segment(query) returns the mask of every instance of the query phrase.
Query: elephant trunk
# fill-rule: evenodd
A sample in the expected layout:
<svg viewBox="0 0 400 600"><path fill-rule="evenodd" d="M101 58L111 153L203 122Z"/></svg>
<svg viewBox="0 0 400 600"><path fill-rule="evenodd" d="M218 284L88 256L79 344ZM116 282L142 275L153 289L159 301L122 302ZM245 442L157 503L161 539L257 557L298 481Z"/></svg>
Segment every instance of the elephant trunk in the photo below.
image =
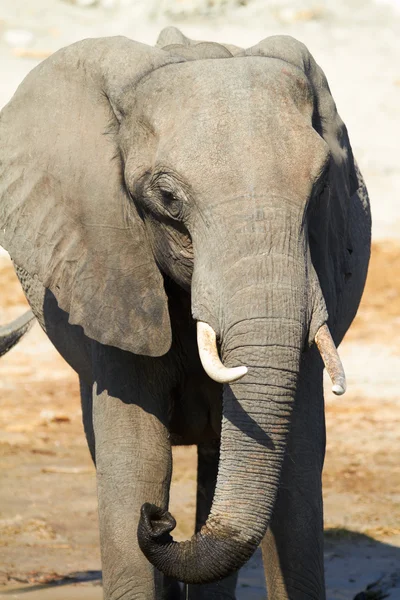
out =
<svg viewBox="0 0 400 600"><path fill-rule="evenodd" d="M212 238L207 239L214 254L195 248L196 261L192 284L192 307L195 318L210 325L198 324L199 339L205 341L204 349L200 348L201 359L208 373L224 384L219 470L210 514L204 526L189 541L175 543L170 534L176 523L170 513L151 504L144 504L138 529L139 544L146 557L164 574L187 583L196 584L211 582L225 577L237 570L249 559L261 541L269 525L279 484L295 397L302 353L310 336L314 336L327 319L326 308L315 272L311 263L301 215L294 210L284 211L278 205L275 219L258 221L264 214L260 208L250 222L250 236L243 224L250 220L243 215L218 237L227 240L224 255L220 257ZM342 374L330 345L326 353L338 377ZM209 229L217 239L217 228L223 221L214 217ZM215 342L215 331L219 338L222 363L212 347ZM228 241L234 233L243 244L230 245ZM323 349L327 346L326 335L319 338Z"/></svg>
<svg viewBox="0 0 400 600"><path fill-rule="evenodd" d="M210 515L202 529L187 542L175 543L169 534L176 524L169 512L149 504L143 506L138 532L140 547L149 560L166 575L187 583L197 584L211 582L223 578L240 568L251 556L261 541L269 524L278 488L296 390L301 354L303 349L306 330L304 280L299 287L296 281L287 281L282 285L259 289L249 305L243 302L242 289L235 294L236 302L229 305L225 315L225 326L222 335L221 355L224 365L230 369L245 364L249 370L240 380L224 385L220 459L216 488ZM235 303L245 310L234 311ZM282 308L280 299L283 294L286 299Z"/></svg>

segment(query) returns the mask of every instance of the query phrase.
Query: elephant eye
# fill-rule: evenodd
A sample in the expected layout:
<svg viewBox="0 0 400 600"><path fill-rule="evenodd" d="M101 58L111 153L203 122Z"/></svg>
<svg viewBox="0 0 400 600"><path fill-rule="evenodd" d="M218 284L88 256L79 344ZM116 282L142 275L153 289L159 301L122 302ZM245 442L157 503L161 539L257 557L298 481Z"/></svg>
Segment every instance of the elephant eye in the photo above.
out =
<svg viewBox="0 0 400 600"><path fill-rule="evenodd" d="M179 218L181 214L182 208L182 204L180 199L176 198L172 192L168 190L160 190L163 204L165 209L172 218Z"/></svg>
<svg viewBox="0 0 400 600"><path fill-rule="evenodd" d="M174 196L172 193L172 192L162 190L161 192L164 203L168 206L173 204L175 200Z"/></svg>

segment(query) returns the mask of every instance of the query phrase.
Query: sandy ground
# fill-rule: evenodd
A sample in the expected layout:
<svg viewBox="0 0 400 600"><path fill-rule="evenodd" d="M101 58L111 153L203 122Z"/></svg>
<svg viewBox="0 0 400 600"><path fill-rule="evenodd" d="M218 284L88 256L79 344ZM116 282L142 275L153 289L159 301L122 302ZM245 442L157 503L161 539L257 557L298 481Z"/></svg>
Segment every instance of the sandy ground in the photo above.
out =
<svg viewBox="0 0 400 600"><path fill-rule="evenodd" d="M179 18L184 32L193 38L222 40L247 46L270 34L287 33L305 41L326 73L342 116L348 125L354 150L367 181L373 204L375 241L368 284L360 311L340 350L348 376L349 392L341 399L326 393L328 443L324 480L328 600L351 599L364 590L368 590L356 600L378 600L388 593L393 600L400 600L400 339L400 208L397 191L400 185L400 13L395 3L300 1L289 3L254 0L224 15L205 19L194 14ZM23 341L0 362L0 585L0 594L12 598L36 598L97 600L101 598L95 478L82 430L77 383L74 375L55 351L37 325ZM0 1L0 106L6 103L23 77L42 57L64 45L85 37L122 33L143 42L154 43L160 27L177 19L178 9L197 5L189 0L161 1L161 12L153 2L103 2L103 6L84 8L60 0ZM171 509L178 518L177 539L191 536L195 495L195 448L181 448L175 451ZM0 324L22 313L25 301L6 257L0 257ZM261 600L265 595L260 558L258 554L241 573L238 600Z"/></svg>

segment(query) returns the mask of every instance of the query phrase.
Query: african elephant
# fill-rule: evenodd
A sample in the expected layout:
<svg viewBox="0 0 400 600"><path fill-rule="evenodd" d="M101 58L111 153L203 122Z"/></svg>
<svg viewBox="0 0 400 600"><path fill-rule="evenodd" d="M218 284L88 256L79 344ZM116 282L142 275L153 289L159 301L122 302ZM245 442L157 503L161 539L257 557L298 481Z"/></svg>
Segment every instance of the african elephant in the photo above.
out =
<svg viewBox="0 0 400 600"><path fill-rule="evenodd" d="M250 49L190 41L174 27L163 31L155 48L121 37L83 40L57 52L31 71L1 115L1 176L0 243L9 251L32 310L54 345L80 376L84 429L96 465L104 591L106 600L178 597L177 581L186 582L188 598L233 598L237 572L261 543L269 594L272 599L324 598L323 529L321 478L325 445L322 354L337 393L344 392L345 379L336 349L355 315L363 290L370 253L370 213L366 187L355 163L346 128L337 112L325 76L303 44L288 36L271 36ZM178 543L170 536L176 522L168 511L172 444L198 444L198 482L196 532L189 541Z"/></svg>

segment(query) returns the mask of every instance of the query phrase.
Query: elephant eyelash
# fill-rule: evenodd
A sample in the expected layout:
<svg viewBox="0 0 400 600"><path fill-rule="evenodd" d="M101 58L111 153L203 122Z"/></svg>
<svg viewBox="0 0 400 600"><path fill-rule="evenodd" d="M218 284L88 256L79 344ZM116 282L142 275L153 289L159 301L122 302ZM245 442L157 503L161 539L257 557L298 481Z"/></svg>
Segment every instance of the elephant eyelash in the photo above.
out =
<svg viewBox="0 0 400 600"><path fill-rule="evenodd" d="M167 213L167 215L174 219L180 219L182 212L182 202L180 198L176 197L172 191L168 190L164 190L159 188L159 193L161 197L161 201L163 210Z"/></svg>
<svg viewBox="0 0 400 600"><path fill-rule="evenodd" d="M165 169L160 169L155 172L148 170L131 186L126 187L132 187L129 195L136 205L140 207L141 203L150 212L175 220L182 220L184 203L183 198L184 193L179 190L175 191L175 185L177 178L174 173Z"/></svg>
<svg viewBox="0 0 400 600"><path fill-rule="evenodd" d="M143 200L145 205L149 211L176 220L180 220L182 213L182 200L174 194L170 189L163 189L154 185L149 185L137 186L133 200L140 204L139 197Z"/></svg>
<svg viewBox="0 0 400 600"><path fill-rule="evenodd" d="M171 191L161 190L162 197L164 202L167 205L172 204L177 200Z"/></svg>
<svg viewBox="0 0 400 600"><path fill-rule="evenodd" d="M169 171L163 170L154 174L149 184L149 189L153 192L156 199L159 203L164 211L172 218L177 219L181 217L183 203L181 194L176 193L174 184L176 179L173 173Z"/></svg>

